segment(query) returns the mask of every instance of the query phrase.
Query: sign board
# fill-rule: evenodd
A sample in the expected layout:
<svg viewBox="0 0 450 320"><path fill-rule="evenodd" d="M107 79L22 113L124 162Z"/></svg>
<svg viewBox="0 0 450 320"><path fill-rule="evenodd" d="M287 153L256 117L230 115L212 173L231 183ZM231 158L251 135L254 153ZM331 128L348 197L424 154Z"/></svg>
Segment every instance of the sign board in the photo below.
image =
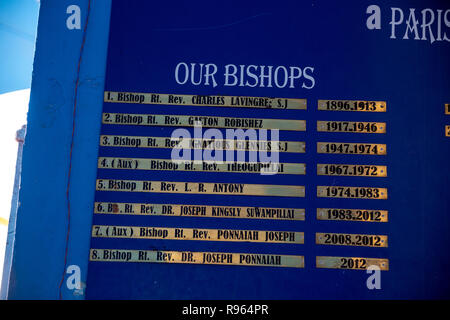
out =
<svg viewBox="0 0 450 320"><path fill-rule="evenodd" d="M111 16L97 174L86 295L86 299L363 299L431 297L448 297L448 229L450 220L449 163L450 149L448 103L450 99L450 7L442 2L405 1L395 5L387 1L354 1L344 3L333 1L182 2L113 1ZM432 244L433 253L425 249Z"/></svg>

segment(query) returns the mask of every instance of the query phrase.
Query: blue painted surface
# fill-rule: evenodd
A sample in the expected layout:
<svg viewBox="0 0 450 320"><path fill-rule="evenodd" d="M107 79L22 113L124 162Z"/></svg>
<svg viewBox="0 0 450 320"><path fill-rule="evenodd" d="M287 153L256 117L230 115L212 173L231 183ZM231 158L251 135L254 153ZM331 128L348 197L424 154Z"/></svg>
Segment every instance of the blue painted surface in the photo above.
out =
<svg viewBox="0 0 450 320"><path fill-rule="evenodd" d="M163 181L190 181L306 185L305 199L246 196L148 194L96 191L96 201L291 207L306 208L306 221L281 221L153 216L94 215L94 225L120 225L305 231L305 245L163 240L92 238L91 248L266 253L305 255L305 269L259 267L96 262L89 263L87 298L154 299L233 299L356 299L439 298L449 297L448 256L450 198L448 192L450 141L444 137L444 104L449 98L449 42L430 43L426 41L401 40L405 29L398 29L396 41L390 38L391 1L377 1L382 10L382 29L373 31L366 29L366 9L373 1L338 2L334 1L279 2L267 1L182 2L158 4L142 1L117 2L113 3L105 91L115 91L214 95L229 95L304 98L308 100L308 111L143 105L135 104L104 103L104 111L109 112L303 119L307 121L307 132L280 132L280 140L306 141L306 154L281 154L280 162L306 162L307 176L280 175L269 177L236 173L196 173L188 172L98 169L98 178ZM223 67L228 64L314 67L316 86L312 89L228 87L223 85ZM382 290L368 290L366 286L367 273L359 271L316 269L315 258L320 255L386 258L390 259L390 271L382 273ZM315 245L315 232L333 232L389 235L389 248L371 248ZM316 207L384 209L389 210L389 223L316 221ZM316 185L371 186L388 188L388 200L330 199L316 198ZM179 85L174 80L175 66L180 62L217 64L218 87ZM316 176L316 163L380 164L388 166L388 178ZM316 141L387 143L388 156L324 155L315 153ZM387 123L387 134L316 133L316 120L378 121ZM330 112L317 110L317 99L363 99L387 101L387 113ZM102 125L101 133L143 136L169 136L174 128L116 125ZM170 159L170 149L140 149L101 147L98 156L114 156ZM443 2L402 1L401 6L407 19L410 7L444 9L449 6Z"/></svg>
<svg viewBox="0 0 450 320"><path fill-rule="evenodd" d="M63 271L64 255L67 226L67 211L66 192L70 142L72 130L72 119L76 73L82 37L82 30L67 30L66 25L66 8L75 1L46 0L41 3L28 121L27 135L24 147L22 177L14 253L8 299L58 299L58 287ZM71 230L67 265L80 265L82 281L86 283L88 252L93 203L98 137L100 127L105 68L105 61L109 24L110 1L93 1L85 47L85 52L81 66L76 119L76 133L74 142L72 176L70 195L72 205ZM63 299L82 299L85 295L67 289L63 284ZM82 27L86 18L87 1L77 1L82 13Z"/></svg>
<svg viewBox="0 0 450 320"><path fill-rule="evenodd" d="M405 1L393 4L388 1L377 1L382 10L382 30L370 31L365 27L366 9L371 1L354 1L351 5L333 2L241 2L235 1L159 3L144 1L115 1L112 11L106 78L104 82L110 1L94 1L81 73L71 188L72 218L68 265L75 264L81 266L83 282L87 282L86 298L159 299L237 298L256 299L336 298L343 299L449 298L449 256L450 200L448 188L450 140L442 134L450 116L444 116L443 105L449 102L449 43L389 39L390 7L399 6L407 13L409 8L447 8L446 1ZM281 132L280 139L306 141L307 153L298 155L284 153L281 162L306 162L308 174L304 177L283 176L263 177L257 175L245 177L247 183L297 184L306 186L306 198L301 200L269 197L232 197L233 205L262 205L306 208L306 220L297 222L232 219L95 216L95 224L217 228L304 231L305 245L256 244L195 241L94 239L89 243L94 199L108 201L192 203L230 205L230 197L162 194L141 196L136 194L95 192L95 177L144 180L242 182L241 174L158 172L97 171L97 155L170 158L169 150L127 150L119 148L98 148L99 132L169 137L172 129L100 125L103 89L117 91L290 97L308 99L308 111L240 110L222 108L103 104L104 111L135 113L216 115L267 118L291 118L307 120L307 133ZM82 33L65 29L66 7L74 2L51 0L42 2L23 167L16 241L9 293L11 299L38 298L57 298L63 265L67 218L66 187L75 73ZM224 87L178 86L173 77L174 66L180 61L214 63L221 68L228 63L239 64L314 66L316 85L313 90ZM89 246L97 248L111 248L273 253L305 255L305 269L228 266L91 262L87 271ZM382 273L382 290L366 290L366 272L316 269L314 264L316 255L379 257L390 259L390 271ZM337 232L385 234L389 236L389 248L361 248L319 246L314 243L314 232ZM371 208L389 210L389 222L385 224L316 221L316 207ZM315 163L349 162L388 165L388 178L319 177L315 175ZM315 186L326 184L388 187L389 200L336 200L315 198ZM327 141L388 143L388 156L328 156L315 153L315 142ZM315 120L385 121L387 125L387 135L364 135L316 133ZM370 99L387 101L388 113L370 114L317 111L317 99ZM80 299L85 297L64 289L64 299ZM85 13L87 1L79 5Z"/></svg>

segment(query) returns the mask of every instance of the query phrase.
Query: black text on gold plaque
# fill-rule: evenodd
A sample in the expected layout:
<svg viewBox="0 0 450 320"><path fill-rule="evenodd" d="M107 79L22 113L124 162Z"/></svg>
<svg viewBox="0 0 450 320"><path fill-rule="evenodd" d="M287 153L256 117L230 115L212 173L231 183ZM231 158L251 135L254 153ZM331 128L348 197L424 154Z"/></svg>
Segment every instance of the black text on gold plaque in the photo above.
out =
<svg viewBox="0 0 450 320"><path fill-rule="evenodd" d="M151 181L131 180L97 179L96 184L96 190L101 191L141 192L158 193L178 193L195 194L238 195L272 196L289 197L305 197L305 187L294 185L270 185L254 184L232 183L214 183L192 182Z"/></svg>
<svg viewBox="0 0 450 320"><path fill-rule="evenodd" d="M292 131L306 131L306 120L279 119L241 118L229 117L207 116L176 115L146 114L109 113L103 113L103 124L127 125L142 126L163 126L186 127L195 127L228 128L257 129L274 129Z"/></svg>
<svg viewBox="0 0 450 320"><path fill-rule="evenodd" d="M256 140L206 139L175 138L167 137L126 136L116 135L101 135L100 140L100 146L109 147L147 148L167 148L174 149L178 148L189 149L218 150L254 151L269 151L280 152L301 153L305 153L305 142L299 141L280 141L276 142L272 141Z"/></svg>
<svg viewBox="0 0 450 320"><path fill-rule="evenodd" d="M361 143L327 142L317 142L317 153L336 154L344 154L367 155L386 155L386 144L365 143Z"/></svg>
<svg viewBox="0 0 450 320"><path fill-rule="evenodd" d="M201 205L187 204L162 204L140 203L124 203L96 202L94 205L94 213L99 214L143 215L170 216L174 217L178 216L189 217L227 218L260 219L295 220L305 220L305 209L293 208L254 207L228 206Z"/></svg>
<svg viewBox="0 0 450 320"><path fill-rule="evenodd" d="M387 166L369 165L361 165L339 164L317 164L317 175L343 176L351 176L374 177L387 177Z"/></svg>
<svg viewBox="0 0 450 320"><path fill-rule="evenodd" d="M353 199L351 198L359 199L387 199L387 188L367 187L360 187L338 186L317 186L317 197L340 198L346 198Z"/></svg>
<svg viewBox="0 0 450 320"><path fill-rule="evenodd" d="M89 260L92 261L120 262L131 263L135 262L146 263L172 263L222 265L254 266L271 267L281 267L304 268L304 257L296 255L265 254L251 253L206 252L176 251L144 250L105 249L91 249Z"/></svg>
<svg viewBox="0 0 450 320"><path fill-rule="evenodd" d="M387 236L383 235L354 234L334 233L316 233L316 244L325 245L355 246L376 247L388 247Z"/></svg>
<svg viewBox="0 0 450 320"><path fill-rule="evenodd" d="M349 111L372 112L386 112L386 101L369 101L347 100L318 100L318 110L339 111Z"/></svg>
<svg viewBox="0 0 450 320"><path fill-rule="evenodd" d="M323 256L316 256L316 268L340 269L361 270L367 270L368 267L373 266L377 266L381 271L385 271L389 270L389 263L388 259L371 258L355 257L345 257Z"/></svg>
<svg viewBox="0 0 450 320"><path fill-rule="evenodd" d="M282 98L260 97L232 96L208 95L192 95L172 94L150 93L120 92L104 91L104 102L115 103L149 104L164 105L175 105L221 107L244 108L284 109L306 109L306 99Z"/></svg>
<svg viewBox="0 0 450 320"><path fill-rule="evenodd" d="M351 209L329 208L317 208L317 219L320 220L350 221L373 222L388 222L388 210L355 209Z"/></svg>
<svg viewBox="0 0 450 320"><path fill-rule="evenodd" d="M386 133L386 123L380 122L365 122L343 121L317 121L317 131L322 132L337 132L360 133Z"/></svg>
<svg viewBox="0 0 450 320"><path fill-rule="evenodd" d="M258 174L265 173L288 174L305 175L305 164L301 163L273 163L251 162L247 162L201 161L189 161L181 160L159 159L131 158L98 157L98 168L105 169L120 169L143 170L183 171L214 172L243 173L254 173Z"/></svg>
<svg viewBox="0 0 450 320"><path fill-rule="evenodd" d="M92 228L92 237L113 238L153 239L168 240L191 240L214 241L249 242L278 243L304 244L304 232L286 231L240 230L222 229L176 228L154 227L120 226L94 225Z"/></svg>

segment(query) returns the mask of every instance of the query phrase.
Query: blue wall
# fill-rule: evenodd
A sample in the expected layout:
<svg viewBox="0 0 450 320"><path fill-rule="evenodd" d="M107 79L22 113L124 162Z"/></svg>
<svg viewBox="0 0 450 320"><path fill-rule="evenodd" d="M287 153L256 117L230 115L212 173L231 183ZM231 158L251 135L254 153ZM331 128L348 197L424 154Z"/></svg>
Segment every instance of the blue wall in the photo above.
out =
<svg viewBox="0 0 450 320"><path fill-rule="evenodd" d="M59 294L58 287L63 273L66 235L68 223L66 193L72 125L76 73L88 1L47 0L41 3L28 120L28 127L24 150L20 203L17 215L16 235L8 295L8 299L57 299ZM81 269L81 276L84 284L86 278L94 194L99 131L100 127L111 0L92 1L89 23L80 74L73 155L70 196L71 202L71 229L67 265L78 265ZM66 26L66 7L77 3L81 9L82 30L69 30ZM62 295L64 299L83 299L84 292L67 290L64 281Z"/></svg>

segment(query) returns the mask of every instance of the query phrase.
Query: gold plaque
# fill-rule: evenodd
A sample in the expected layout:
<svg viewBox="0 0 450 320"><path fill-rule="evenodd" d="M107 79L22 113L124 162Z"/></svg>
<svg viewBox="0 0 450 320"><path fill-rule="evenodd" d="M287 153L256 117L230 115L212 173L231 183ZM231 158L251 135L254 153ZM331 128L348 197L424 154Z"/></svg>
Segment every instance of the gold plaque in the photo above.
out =
<svg viewBox="0 0 450 320"><path fill-rule="evenodd" d="M92 230L92 237L107 238L153 239L166 240L189 240L212 241L237 242L281 243L304 244L304 232L284 231L241 230L221 229L178 228L172 228L145 226L146 227L129 226L93 225Z"/></svg>
<svg viewBox="0 0 450 320"><path fill-rule="evenodd" d="M329 142L317 142L317 153L338 154L345 154L368 155L386 155L386 144L362 143L351 143Z"/></svg>
<svg viewBox="0 0 450 320"><path fill-rule="evenodd" d="M360 133L386 133L386 123L382 122L364 122L342 121L317 121L317 131L322 132L337 132Z"/></svg>
<svg viewBox="0 0 450 320"><path fill-rule="evenodd" d="M255 266L272 267L283 267L304 268L304 256L267 254L241 253L211 252L170 251L144 250L103 249L90 249L90 261L125 262L158 263L173 263L196 264L225 265Z"/></svg>
<svg viewBox="0 0 450 320"><path fill-rule="evenodd" d="M380 199L387 200L387 188L365 187L359 187L337 186L317 186L317 197L339 198L360 199Z"/></svg>
<svg viewBox="0 0 450 320"><path fill-rule="evenodd" d="M317 208L317 219L320 220L350 221L373 222L388 222L388 210L357 209L351 209L329 208Z"/></svg>
<svg viewBox="0 0 450 320"><path fill-rule="evenodd" d="M207 116L181 115L163 115L159 114L155 115L145 114L108 113L107 113L103 113L103 124L129 125L148 126L164 126L187 127L194 127L227 128L258 129L274 129L292 131L306 131L306 120L275 119L243 118Z"/></svg>
<svg viewBox="0 0 450 320"><path fill-rule="evenodd" d="M446 137L450 137L450 125L446 125L445 128L445 133Z"/></svg>
<svg viewBox="0 0 450 320"><path fill-rule="evenodd" d="M383 235L354 234L336 233L316 233L316 244L325 245L355 246L374 247L388 247L388 240L387 236Z"/></svg>
<svg viewBox="0 0 450 320"><path fill-rule="evenodd" d="M450 104L445 104L445 114L450 115Z"/></svg>
<svg viewBox="0 0 450 320"><path fill-rule="evenodd" d="M191 95L171 94L149 93L120 92L104 91L104 102L115 103L148 104L158 105L193 106L218 107L247 108L282 109L295 109L306 110L306 99L283 98L261 97L231 96L207 95Z"/></svg>
<svg viewBox="0 0 450 320"><path fill-rule="evenodd" d="M318 100L318 110L339 111L348 111L371 112L386 112L386 101L371 101L349 100Z"/></svg>
<svg viewBox="0 0 450 320"><path fill-rule="evenodd" d="M387 177L387 166L369 165L362 165L340 164L317 164L317 175L340 176L350 176L373 177Z"/></svg>
<svg viewBox="0 0 450 320"><path fill-rule="evenodd" d="M94 213L99 214L112 214L135 215L153 215L193 217L226 218L261 219L292 220L305 220L305 209L289 208L253 207L227 206L198 205L190 204L161 204L139 203L123 203L95 202Z"/></svg>
<svg viewBox="0 0 450 320"><path fill-rule="evenodd" d="M96 179L96 191L112 191L135 192L164 193L206 194L227 195L243 195L266 196L305 197L305 187L293 185L271 185L253 184L231 183L214 183L192 182L149 181L133 180Z"/></svg>
<svg viewBox="0 0 450 320"><path fill-rule="evenodd" d="M316 267L319 268L340 269L363 270L367 270L367 268L371 266L375 266L379 267L383 271L389 271L389 260L387 259L370 258L352 257L343 257L321 256L316 256Z"/></svg>
<svg viewBox="0 0 450 320"><path fill-rule="evenodd" d="M277 174L286 174L305 175L305 163L273 163L251 162L247 162L201 161L192 161L160 159L128 158L98 157L98 168L105 169L119 169L142 170L180 171L215 172L240 173L253 173L262 174L266 173Z"/></svg>
<svg viewBox="0 0 450 320"><path fill-rule="evenodd" d="M151 148L169 148L215 150L257 151L305 153L305 142L297 141L279 141L275 144L274 141L252 140L210 139L200 139L161 137L129 136L111 135L101 135L100 140L100 145L107 147Z"/></svg>

